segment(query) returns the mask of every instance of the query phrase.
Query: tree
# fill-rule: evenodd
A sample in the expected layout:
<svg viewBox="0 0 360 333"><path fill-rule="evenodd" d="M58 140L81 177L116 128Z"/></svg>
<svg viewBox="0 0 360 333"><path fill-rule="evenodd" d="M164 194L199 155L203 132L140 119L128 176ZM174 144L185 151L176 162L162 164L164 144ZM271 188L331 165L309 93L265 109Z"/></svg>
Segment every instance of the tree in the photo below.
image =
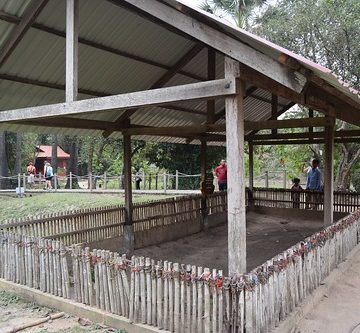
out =
<svg viewBox="0 0 360 333"><path fill-rule="evenodd" d="M352 84L353 87L359 90L360 86L360 2L356 0L345 0L341 1L329 0L280 0L274 6L269 6L263 14L257 17L254 32L278 44L329 68L336 75L341 79ZM349 188L349 176L352 168L360 155L360 144L341 144L340 152L341 156L338 166L335 184L337 189L342 190ZM336 126L341 129L346 129L349 125L339 121Z"/></svg>
<svg viewBox="0 0 360 333"><path fill-rule="evenodd" d="M202 9L206 11L214 14L218 16L231 16L239 27L244 28L248 26L251 15L256 8L259 8L268 2L265 0L205 0L201 6Z"/></svg>
<svg viewBox="0 0 360 333"><path fill-rule="evenodd" d="M6 132L0 132L0 176L3 177L8 177L8 166L7 149L6 136ZM3 188L8 188L9 183L8 179L0 178L0 188L5 189Z"/></svg>

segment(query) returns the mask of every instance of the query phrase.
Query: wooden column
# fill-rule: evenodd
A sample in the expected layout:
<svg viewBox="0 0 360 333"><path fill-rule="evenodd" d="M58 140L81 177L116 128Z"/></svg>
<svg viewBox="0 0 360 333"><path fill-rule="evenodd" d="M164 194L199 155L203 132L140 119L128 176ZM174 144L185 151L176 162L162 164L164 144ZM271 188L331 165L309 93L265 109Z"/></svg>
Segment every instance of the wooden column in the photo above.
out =
<svg viewBox="0 0 360 333"><path fill-rule="evenodd" d="M210 80L215 80L216 76L216 52L213 48L208 48L208 68L207 79ZM207 102L207 124L211 124L215 123L215 100L210 98Z"/></svg>
<svg viewBox="0 0 360 333"><path fill-rule="evenodd" d="M207 143L205 139L202 139L201 142L200 160L201 168L201 181L204 181L206 177L207 163Z"/></svg>
<svg viewBox="0 0 360 333"><path fill-rule="evenodd" d="M244 82L240 80L240 70L239 63L227 57L225 59L225 77L236 79L237 95L225 98L226 118L226 134L227 156L228 178L228 256L229 276L246 272L246 225L245 202L244 165L244 102L243 98L245 91Z"/></svg>
<svg viewBox="0 0 360 333"><path fill-rule="evenodd" d="M325 150L324 173L324 225L325 227L333 223L333 208L334 198L333 200L334 182L333 180L334 176L333 168L334 146L334 126L325 127Z"/></svg>
<svg viewBox="0 0 360 333"><path fill-rule="evenodd" d="M125 214L124 237L124 247L127 255L132 255L134 248L134 234L132 212L132 186L131 163L131 137L128 135L124 135L123 138L124 171L124 178L125 202Z"/></svg>
<svg viewBox="0 0 360 333"><path fill-rule="evenodd" d="M254 185L254 163L253 158L254 152L253 148L254 148L253 144L251 141L248 143L249 147L249 188L252 192Z"/></svg>
<svg viewBox="0 0 360 333"><path fill-rule="evenodd" d="M67 0L66 7L66 94L66 102L71 102L77 100L78 88L78 0Z"/></svg>
<svg viewBox="0 0 360 333"><path fill-rule="evenodd" d="M201 182L205 182L206 181L207 161L207 144L205 139L202 139L201 142L200 160L201 168ZM202 209L201 213L202 213L202 223L201 227L203 231L208 229L208 223L207 214L208 216L206 201L206 193L202 192L203 193L201 205ZM202 183L202 186L204 186L204 183Z"/></svg>
<svg viewBox="0 0 360 333"><path fill-rule="evenodd" d="M309 118L313 118L314 116L314 111L311 109L310 108L308 112ZM308 130L309 133L313 133L313 127L309 127Z"/></svg>
<svg viewBox="0 0 360 333"><path fill-rule="evenodd" d="M278 96L273 94L272 95L271 107L272 109L272 119L276 120L277 119L278 105ZM277 134L277 129L272 129L272 134Z"/></svg>

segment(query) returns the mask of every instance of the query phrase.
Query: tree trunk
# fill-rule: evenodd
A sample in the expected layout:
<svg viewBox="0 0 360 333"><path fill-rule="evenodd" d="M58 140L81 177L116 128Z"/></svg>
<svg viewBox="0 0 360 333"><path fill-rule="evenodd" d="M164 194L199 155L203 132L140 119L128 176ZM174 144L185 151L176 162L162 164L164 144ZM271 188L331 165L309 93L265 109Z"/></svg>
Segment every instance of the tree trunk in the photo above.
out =
<svg viewBox="0 0 360 333"><path fill-rule="evenodd" d="M73 137L68 137L68 148L70 156L69 165L69 172L72 172L73 175L72 180L72 187L73 189L78 188L80 188L78 182L76 175L78 175L78 154L79 146L78 139ZM65 187L67 189L71 188L70 187L70 178L68 178Z"/></svg>
<svg viewBox="0 0 360 333"><path fill-rule="evenodd" d="M16 175L20 173L21 173L22 169L22 133L18 132L16 134L16 157L15 161L14 172Z"/></svg>
<svg viewBox="0 0 360 333"><path fill-rule="evenodd" d="M0 176L3 177L8 177L8 166L7 151L6 132L0 132ZM9 179L6 179L0 178L0 188L3 189L9 188Z"/></svg>
<svg viewBox="0 0 360 333"><path fill-rule="evenodd" d="M341 162L339 166L338 172L335 183L335 189L339 191L344 191L350 188L350 173L353 166L359 157L360 155L360 147L355 144L341 144L341 149L342 155Z"/></svg>
<svg viewBox="0 0 360 333"><path fill-rule="evenodd" d="M53 134L52 146L51 163L53 170L54 173L57 173L58 161L57 151L58 143L58 138L56 134L54 136Z"/></svg>
<svg viewBox="0 0 360 333"><path fill-rule="evenodd" d="M88 143L89 145L88 154L88 158L87 171L88 175L92 175L93 173L93 167L94 149L95 139L93 138L92 137ZM88 189L90 189L90 181L92 181L92 185L91 188L96 188L96 181L94 177L91 178L91 180L89 176L88 183Z"/></svg>

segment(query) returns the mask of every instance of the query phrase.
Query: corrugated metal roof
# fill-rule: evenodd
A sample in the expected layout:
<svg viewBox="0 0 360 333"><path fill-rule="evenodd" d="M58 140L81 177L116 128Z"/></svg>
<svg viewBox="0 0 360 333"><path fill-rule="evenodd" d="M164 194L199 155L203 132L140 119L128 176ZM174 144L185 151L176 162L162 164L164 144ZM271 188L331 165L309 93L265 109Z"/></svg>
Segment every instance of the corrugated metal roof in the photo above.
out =
<svg viewBox="0 0 360 333"><path fill-rule="evenodd" d="M79 88L93 91L98 94L108 95L148 89L172 66L191 49L195 46L194 42L146 19L106 1L92 0L80 0L80 17L79 72ZM19 82L14 82L9 79L0 79L0 110L5 110L64 102L64 91L39 85L64 85L65 77L65 1L50 0L36 20L36 24L28 30L9 58L0 69L0 73L17 77ZM190 101L175 104L179 107L196 111L196 113L177 111L173 108L159 107L141 108L131 116L131 122L138 125L171 127L202 124L206 122L206 115L197 114L201 112L206 113L206 101ZM340 91L347 94L342 86L333 82L333 77L328 70L277 46L221 21L203 12L204 21L209 20L238 40L245 43L274 59L278 59L280 54L284 53L296 59L332 84ZM207 49L203 48L182 70L182 74L175 75L165 86L172 86L196 82L194 77L207 78ZM245 101L246 120L264 120L271 118L271 93L257 88ZM60 133L66 135L99 135L103 132L98 130L72 129L0 123L0 130L22 131L26 130L47 133ZM0 11L21 17L31 0L0 0ZM77 118L81 118L114 122L124 111L110 110L95 113L78 115ZM0 46L4 45L15 24L0 20ZM224 74L224 56L217 52L216 69L216 78L222 78ZM155 139L170 142L185 143L185 138L138 136L137 138ZM224 99L218 99L215 104L217 114L224 109ZM278 112L290 102L283 98L279 98ZM175 8L181 3L173 0L165 1ZM26 85L25 80L38 80L37 86L33 81ZM80 94L79 100L93 96ZM111 134L114 138L121 135L119 132ZM90 43L101 44L98 48ZM129 56L118 54L125 51ZM223 117L218 123L224 123Z"/></svg>

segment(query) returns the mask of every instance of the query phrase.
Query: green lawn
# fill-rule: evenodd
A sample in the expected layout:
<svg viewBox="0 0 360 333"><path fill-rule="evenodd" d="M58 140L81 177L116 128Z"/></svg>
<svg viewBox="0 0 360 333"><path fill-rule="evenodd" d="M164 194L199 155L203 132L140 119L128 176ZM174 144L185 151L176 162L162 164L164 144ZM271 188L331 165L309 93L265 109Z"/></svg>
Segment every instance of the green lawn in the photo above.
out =
<svg viewBox="0 0 360 333"><path fill-rule="evenodd" d="M22 198L18 198L14 196L6 195L0 195L0 224L9 219L10 219L57 212L63 212L76 209L98 207L121 204L124 203L124 194L101 194L79 193L42 193L40 194L33 194L31 197L28 195ZM170 196L160 195L133 195L133 202L143 202L167 198Z"/></svg>

